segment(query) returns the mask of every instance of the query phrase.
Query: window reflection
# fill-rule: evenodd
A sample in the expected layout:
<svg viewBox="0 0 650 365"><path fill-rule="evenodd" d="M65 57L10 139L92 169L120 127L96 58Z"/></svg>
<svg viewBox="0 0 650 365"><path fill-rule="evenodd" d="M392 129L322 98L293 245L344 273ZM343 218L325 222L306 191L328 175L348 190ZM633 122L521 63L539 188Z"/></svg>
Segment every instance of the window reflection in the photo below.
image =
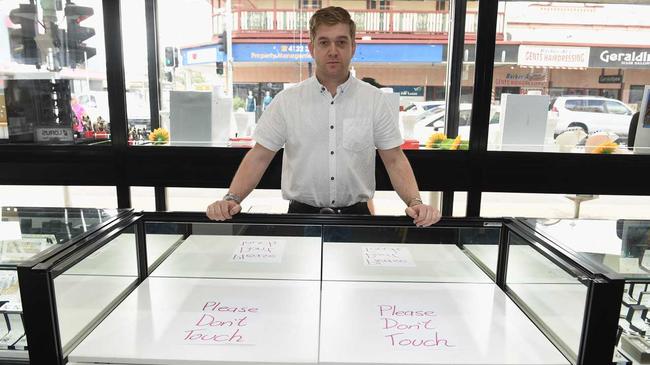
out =
<svg viewBox="0 0 650 365"><path fill-rule="evenodd" d="M487 149L493 150L589 153L633 153L626 147L635 141L629 141L632 117L640 109L643 93L642 84L650 84L650 44L636 40L648 38L648 30L643 25L650 14L650 6L637 4L536 2L519 1L515 2L500 2L499 9L504 12L507 45L515 48L515 58L496 53L493 80L493 105L498 105L501 110L499 122ZM530 96L518 99L517 103L526 102L533 106L535 96L548 96L547 111L538 110L537 116L509 112L503 96L512 94ZM519 129L524 124L528 131ZM589 145L596 140L598 145Z"/></svg>
<svg viewBox="0 0 650 365"><path fill-rule="evenodd" d="M395 119L402 121L405 115L420 115L427 107L413 109L413 103L444 104L450 15L448 1L358 1L344 0L335 2L282 0L272 2L214 1L185 0L185 1L158 1L161 90L161 126L170 132L171 145L192 145L250 147L253 143L250 138L261 115L279 92L312 76L316 67L308 51L309 35L308 22L315 10L329 5L342 6L349 11L357 26L357 49L350 71L357 79L372 78L389 93L396 93ZM419 148L424 146L433 129L424 127L417 133L401 126L405 137L418 140L406 147ZM478 15L476 2L469 2L466 31L469 38L475 37ZM471 103L473 66L468 62L462 94L463 103Z"/></svg>
<svg viewBox="0 0 650 365"><path fill-rule="evenodd" d="M0 28L0 44L4 52L0 56L0 137L14 143L63 144L88 144L105 142L110 139L110 123L107 104L105 58L101 0L83 0L75 2L24 1L4 1L0 7L0 13L6 21Z"/></svg>

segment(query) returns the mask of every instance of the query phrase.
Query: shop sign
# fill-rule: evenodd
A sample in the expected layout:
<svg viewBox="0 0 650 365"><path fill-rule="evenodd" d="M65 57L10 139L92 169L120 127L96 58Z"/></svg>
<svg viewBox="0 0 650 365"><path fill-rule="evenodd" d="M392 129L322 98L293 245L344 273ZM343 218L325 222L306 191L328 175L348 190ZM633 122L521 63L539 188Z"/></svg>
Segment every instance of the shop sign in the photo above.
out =
<svg viewBox="0 0 650 365"><path fill-rule="evenodd" d="M506 87L510 86L515 87L546 87L548 83L547 72L510 72L506 74L505 78L495 78L495 86L500 87Z"/></svg>
<svg viewBox="0 0 650 365"><path fill-rule="evenodd" d="M590 47L568 47L546 46L535 46L521 45L518 54L518 64L522 66L543 67L556 67L579 68L586 68L589 63Z"/></svg>
<svg viewBox="0 0 650 365"><path fill-rule="evenodd" d="M355 55L352 62L367 63L438 63L442 62L443 45L411 44L357 44ZM307 44L273 44L242 43L233 45L233 56L234 62L313 62Z"/></svg>
<svg viewBox="0 0 650 365"><path fill-rule="evenodd" d="M611 48L597 47L592 47L589 64L590 67L597 67L626 68L650 67L650 49Z"/></svg>
<svg viewBox="0 0 650 365"><path fill-rule="evenodd" d="M186 66L189 65L207 64L219 62L224 62L223 52L219 52L216 45L212 45L212 46L196 48L183 49L181 52L182 58L182 64Z"/></svg>
<svg viewBox="0 0 650 365"><path fill-rule="evenodd" d="M424 87L420 86L391 86L391 87L395 93L399 93L400 96L409 97L419 97L424 96Z"/></svg>
<svg viewBox="0 0 650 365"><path fill-rule="evenodd" d="M623 75L600 75L599 78L599 83L606 84L611 84L622 83L623 79Z"/></svg>
<svg viewBox="0 0 650 365"><path fill-rule="evenodd" d="M48 128L36 128L35 133L37 142L73 142L73 133L71 128L57 127L52 127Z"/></svg>

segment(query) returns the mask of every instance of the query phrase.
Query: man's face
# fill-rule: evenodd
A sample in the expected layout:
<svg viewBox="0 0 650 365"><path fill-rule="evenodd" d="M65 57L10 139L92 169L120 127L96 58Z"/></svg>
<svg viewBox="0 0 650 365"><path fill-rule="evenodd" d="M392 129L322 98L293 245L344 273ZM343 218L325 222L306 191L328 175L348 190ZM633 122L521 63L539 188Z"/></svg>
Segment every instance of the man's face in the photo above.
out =
<svg viewBox="0 0 650 365"><path fill-rule="evenodd" d="M309 43L309 50L317 65L317 75L322 78L339 79L346 77L347 75L350 63L355 51L356 46L350 36L349 24L340 23L335 25L320 25L317 29L314 41Z"/></svg>

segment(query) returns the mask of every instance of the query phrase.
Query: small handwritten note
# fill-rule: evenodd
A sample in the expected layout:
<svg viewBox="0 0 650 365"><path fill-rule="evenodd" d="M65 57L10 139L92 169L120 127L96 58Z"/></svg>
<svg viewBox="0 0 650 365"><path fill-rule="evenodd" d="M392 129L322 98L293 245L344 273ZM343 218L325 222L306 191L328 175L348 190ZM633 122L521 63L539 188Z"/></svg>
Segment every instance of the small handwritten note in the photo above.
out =
<svg viewBox="0 0 650 365"><path fill-rule="evenodd" d="M282 262L283 255L286 242L285 240L242 240L239 245L235 249L230 260L232 262L263 263L278 263Z"/></svg>
<svg viewBox="0 0 650 365"><path fill-rule="evenodd" d="M254 307L226 304L220 301L207 301L203 305L197 319L193 324L193 328L184 331L183 339L185 343L196 344L213 344L246 345L252 345L246 331L251 323L257 320L256 316L260 313L260 308Z"/></svg>
<svg viewBox="0 0 650 365"><path fill-rule="evenodd" d="M433 310L428 309L414 310L410 308L402 308L394 304L383 304L377 306L382 334L389 346L397 348L434 348L455 347L436 327L437 313Z"/></svg>
<svg viewBox="0 0 650 365"><path fill-rule="evenodd" d="M365 266L376 266L399 267L415 267L416 265L408 248L402 247L388 246L375 245L371 246L362 246L362 257Z"/></svg>

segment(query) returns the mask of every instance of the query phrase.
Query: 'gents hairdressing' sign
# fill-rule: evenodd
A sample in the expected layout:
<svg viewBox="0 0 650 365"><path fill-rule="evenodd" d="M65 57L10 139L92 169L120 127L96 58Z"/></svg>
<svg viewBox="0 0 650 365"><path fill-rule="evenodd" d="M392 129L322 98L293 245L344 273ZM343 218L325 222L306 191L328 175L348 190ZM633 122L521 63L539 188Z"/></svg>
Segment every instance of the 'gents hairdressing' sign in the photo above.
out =
<svg viewBox="0 0 650 365"><path fill-rule="evenodd" d="M600 47L592 47L590 56L589 65L591 67L596 67L629 68L650 67L650 49L643 49Z"/></svg>
<svg viewBox="0 0 650 365"><path fill-rule="evenodd" d="M519 47L518 58L518 64L522 66L543 67L556 67L579 68L587 68L590 51L589 47L568 47L546 46L539 46L523 45Z"/></svg>

